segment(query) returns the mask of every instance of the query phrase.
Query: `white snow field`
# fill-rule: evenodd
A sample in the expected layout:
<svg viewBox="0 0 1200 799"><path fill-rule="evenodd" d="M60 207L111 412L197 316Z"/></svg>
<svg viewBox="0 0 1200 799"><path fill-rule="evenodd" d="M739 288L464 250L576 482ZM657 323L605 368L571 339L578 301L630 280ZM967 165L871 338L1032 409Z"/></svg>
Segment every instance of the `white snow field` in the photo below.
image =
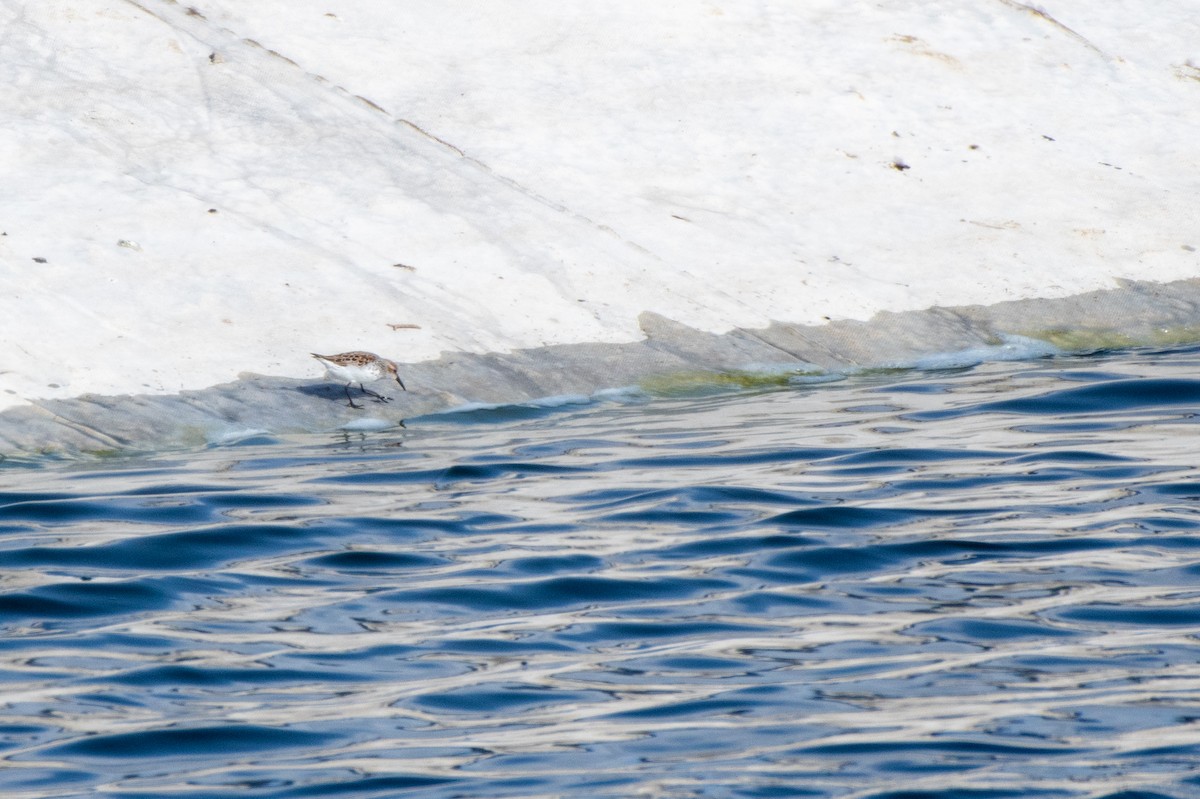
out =
<svg viewBox="0 0 1200 799"><path fill-rule="evenodd" d="M554 344L635 342L644 337L638 317L647 311L703 332L871 318L878 313L1072 296L1119 286L1122 279L1161 282L1200 278L1200 15L1191 3L1055 0L1037 6L1006 0L560 2L551 0L0 0L0 409L83 395L171 394L235 380L240 373L316 379L322 371L308 353L364 349L413 365L449 353L507 353Z"/></svg>

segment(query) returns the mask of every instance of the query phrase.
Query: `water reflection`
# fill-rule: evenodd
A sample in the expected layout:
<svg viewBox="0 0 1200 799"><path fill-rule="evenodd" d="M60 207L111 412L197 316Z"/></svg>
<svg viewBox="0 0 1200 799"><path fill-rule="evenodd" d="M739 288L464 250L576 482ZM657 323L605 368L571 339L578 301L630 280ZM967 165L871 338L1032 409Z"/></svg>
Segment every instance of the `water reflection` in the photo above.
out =
<svg viewBox="0 0 1200 799"><path fill-rule="evenodd" d="M303 796L732 796L1117 796L1121 790L1188 796L1200 738L1200 595L1196 500L1200 486L1189 436L1196 353L1184 351L1026 364L998 364L953 373L881 376L766 393L622 402L497 416L497 410L421 419L377 436L259 440L111 463L60 464L0 471L0 682L0 784L6 796Z"/></svg>

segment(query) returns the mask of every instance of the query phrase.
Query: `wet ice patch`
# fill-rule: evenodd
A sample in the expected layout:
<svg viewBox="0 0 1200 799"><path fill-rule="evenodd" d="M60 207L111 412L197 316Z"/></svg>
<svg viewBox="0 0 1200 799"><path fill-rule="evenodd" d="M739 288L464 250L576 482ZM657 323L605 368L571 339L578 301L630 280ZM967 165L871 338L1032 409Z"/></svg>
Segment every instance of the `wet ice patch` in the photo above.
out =
<svg viewBox="0 0 1200 799"><path fill-rule="evenodd" d="M371 432L394 428L398 424L393 420L368 417L354 420L340 426L338 429L354 432Z"/></svg>
<svg viewBox="0 0 1200 799"><path fill-rule="evenodd" d="M969 348L952 352L933 353L922 357L909 364L903 365L920 370L934 370L964 368L987 362L1000 361L1028 360L1061 354L1061 350L1052 344L1041 340L1018 335L1000 334L1000 344Z"/></svg>
<svg viewBox="0 0 1200 799"><path fill-rule="evenodd" d="M243 428L239 429L232 429L216 432L209 435L209 444L213 446L234 446L249 442L257 442L271 437L271 431L260 428Z"/></svg>

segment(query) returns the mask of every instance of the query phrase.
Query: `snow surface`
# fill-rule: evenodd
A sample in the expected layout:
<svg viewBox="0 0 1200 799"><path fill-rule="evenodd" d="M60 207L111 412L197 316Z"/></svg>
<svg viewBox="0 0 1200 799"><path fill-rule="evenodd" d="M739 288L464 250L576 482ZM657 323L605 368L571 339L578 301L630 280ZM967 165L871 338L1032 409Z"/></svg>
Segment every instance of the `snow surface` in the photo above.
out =
<svg viewBox="0 0 1200 799"><path fill-rule="evenodd" d="M0 378L0 407L80 394L171 393L232 380L241 372L316 378L321 370L307 353L367 349L410 364L450 351L503 352L549 344L638 340L638 314L648 310L703 331L872 317L877 312L1069 295L1115 286L1115 278L1164 281L1200 276L1200 148L1200 17L1190 3L976 0L644 2L301 0L0 0Z"/></svg>

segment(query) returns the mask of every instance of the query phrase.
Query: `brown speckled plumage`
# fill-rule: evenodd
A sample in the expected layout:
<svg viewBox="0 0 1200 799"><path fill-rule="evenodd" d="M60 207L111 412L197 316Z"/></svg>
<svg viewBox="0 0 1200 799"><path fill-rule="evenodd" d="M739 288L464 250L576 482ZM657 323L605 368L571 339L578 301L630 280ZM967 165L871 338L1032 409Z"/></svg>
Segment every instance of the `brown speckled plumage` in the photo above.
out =
<svg viewBox="0 0 1200 799"><path fill-rule="evenodd" d="M359 384L360 390L382 402L387 402L389 398L365 388L364 382L389 377L395 379L403 390L408 391L398 374L397 365L392 361L366 351L352 351L332 355L310 354L324 365L329 376L334 379L345 383L346 394L350 407L358 408L362 407L354 403L348 388L355 383Z"/></svg>

